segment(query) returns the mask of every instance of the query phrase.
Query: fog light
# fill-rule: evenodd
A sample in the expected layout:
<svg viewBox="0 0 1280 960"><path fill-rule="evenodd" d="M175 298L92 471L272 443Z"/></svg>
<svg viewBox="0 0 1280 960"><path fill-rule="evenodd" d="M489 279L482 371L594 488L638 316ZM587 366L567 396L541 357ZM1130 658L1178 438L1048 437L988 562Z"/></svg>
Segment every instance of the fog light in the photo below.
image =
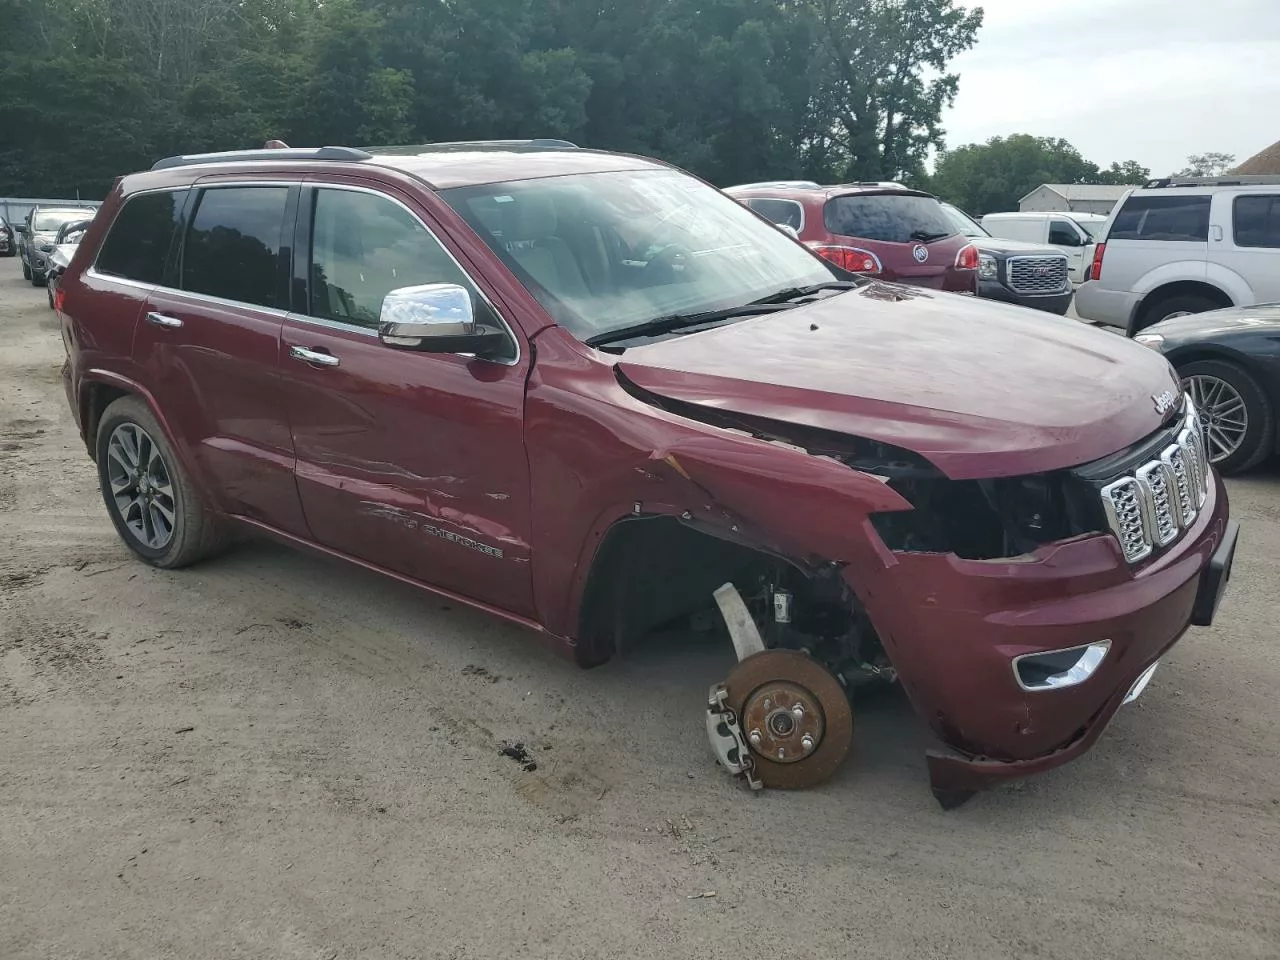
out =
<svg viewBox="0 0 1280 960"><path fill-rule="evenodd" d="M1015 676L1020 687L1033 692L1070 687L1082 683L1095 673L1109 651L1111 640L1103 640L1093 643L1057 651L1024 655L1014 659L1013 664Z"/></svg>

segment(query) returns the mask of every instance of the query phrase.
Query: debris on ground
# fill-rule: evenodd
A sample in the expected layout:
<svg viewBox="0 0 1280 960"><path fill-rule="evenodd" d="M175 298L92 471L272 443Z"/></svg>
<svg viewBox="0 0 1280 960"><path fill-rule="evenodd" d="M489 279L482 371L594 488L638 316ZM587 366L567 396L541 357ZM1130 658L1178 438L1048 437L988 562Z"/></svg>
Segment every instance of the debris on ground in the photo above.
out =
<svg viewBox="0 0 1280 960"><path fill-rule="evenodd" d="M717 891L708 891L688 896L687 899L691 900L717 898Z"/></svg>
<svg viewBox="0 0 1280 960"><path fill-rule="evenodd" d="M534 772L537 768L537 762L531 758L525 745L521 742L513 743L504 742L500 754L520 763L526 772Z"/></svg>
<svg viewBox="0 0 1280 960"><path fill-rule="evenodd" d="M498 683L503 677L492 673L485 667L473 664L467 664L461 671L464 676L473 676L487 681L491 683Z"/></svg>

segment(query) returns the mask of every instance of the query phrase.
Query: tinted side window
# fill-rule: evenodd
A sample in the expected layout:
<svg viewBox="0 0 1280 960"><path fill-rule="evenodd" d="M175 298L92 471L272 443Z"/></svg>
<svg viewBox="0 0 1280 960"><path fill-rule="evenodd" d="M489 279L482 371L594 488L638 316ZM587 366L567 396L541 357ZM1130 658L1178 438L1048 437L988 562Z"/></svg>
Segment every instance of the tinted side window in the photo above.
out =
<svg viewBox="0 0 1280 960"><path fill-rule="evenodd" d="M1061 220L1054 220L1050 222L1048 243L1053 245L1074 246L1082 246L1079 233L1071 224Z"/></svg>
<svg viewBox="0 0 1280 960"><path fill-rule="evenodd" d="M185 242L182 260L182 288L189 291L267 307L281 307L281 252L284 215L289 187L236 187L206 189L200 197Z"/></svg>
<svg viewBox="0 0 1280 960"><path fill-rule="evenodd" d="M129 199L116 217L98 255L95 269L100 273L150 284L162 282L165 263L175 228L188 192L181 190L142 194Z"/></svg>
<svg viewBox="0 0 1280 960"><path fill-rule="evenodd" d="M1237 246L1280 248L1280 195L1263 196L1241 196L1236 198L1233 205L1234 239Z"/></svg>
<svg viewBox="0 0 1280 960"><path fill-rule="evenodd" d="M1207 195L1142 197L1132 195L1117 216L1107 240L1139 240L1207 242L1211 198Z"/></svg>
<svg viewBox="0 0 1280 960"><path fill-rule="evenodd" d="M775 224L790 226L798 231L802 229L804 220L804 214L802 205L796 201L779 199L759 198L751 198L746 200L747 206L751 209Z"/></svg>
<svg viewBox="0 0 1280 960"><path fill-rule="evenodd" d="M829 200L824 209L824 218L827 229L837 235L898 243L929 242L956 234L957 228L946 216L939 203L934 197L895 193L839 197Z"/></svg>
<svg viewBox="0 0 1280 960"><path fill-rule="evenodd" d="M367 193L319 188L315 193L312 224L310 311L311 316L376 327L385 295L393 289L430 283L455 283L475 292L467 277L431 233L406 209L386 198Z"/></svg>

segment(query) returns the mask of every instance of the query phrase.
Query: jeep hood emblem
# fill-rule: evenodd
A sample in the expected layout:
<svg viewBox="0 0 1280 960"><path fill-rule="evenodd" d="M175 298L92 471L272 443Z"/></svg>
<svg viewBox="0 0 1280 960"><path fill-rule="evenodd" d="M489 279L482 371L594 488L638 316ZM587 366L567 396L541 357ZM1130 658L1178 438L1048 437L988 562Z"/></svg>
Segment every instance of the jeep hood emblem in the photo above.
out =
<svg viewBox="0 0 1280 960"><path fill-rule="evenodd" d="M1175 406L1177 402L1177 396L1173 390L1167 390L1159 394L1156 394L1152 396L1156 411L1159 416L1163 417L1169 413Z"/></svg>

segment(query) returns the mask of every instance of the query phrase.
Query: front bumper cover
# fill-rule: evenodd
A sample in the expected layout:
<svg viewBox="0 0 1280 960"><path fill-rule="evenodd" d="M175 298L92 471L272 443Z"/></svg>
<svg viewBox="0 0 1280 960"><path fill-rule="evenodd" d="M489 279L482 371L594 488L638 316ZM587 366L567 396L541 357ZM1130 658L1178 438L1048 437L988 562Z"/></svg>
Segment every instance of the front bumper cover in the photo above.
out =
<svg viewBox="0 0 1280 960"><path fill-rule="evenodd" d="M894 554L885 579L864 601L917 713L928 722L944 746L926 754L933 788L943 806L952 806L977 791L1007 780L1039 773L1075 759L1095 743L1137 680L1177 642L1189 626L1210 623L1230 572L1239 527L1229 521L1226 492L1216 477L1204 511L1180 541L1152 560L1130 570L1111 536L1093 536L1055 545L1018 561L977 562L933 554ZM1093 676L1079 686L1045 691L1023 691L1010 668L1014 657L1103 640L1111 640L1111 653Z"/></svg>

